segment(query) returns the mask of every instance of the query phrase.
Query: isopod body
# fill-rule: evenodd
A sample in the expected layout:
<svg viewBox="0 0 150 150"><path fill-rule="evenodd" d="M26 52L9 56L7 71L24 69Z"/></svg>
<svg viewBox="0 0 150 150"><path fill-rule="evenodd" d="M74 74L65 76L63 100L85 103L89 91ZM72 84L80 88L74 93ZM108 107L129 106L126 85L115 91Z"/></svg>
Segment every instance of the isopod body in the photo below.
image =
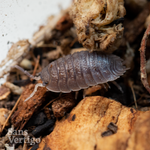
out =
<svg viewBox="0 0 150 150"><path fill-rule="evenodd" d="M47 89L51 91L56 92L68 93L72 91L78 91L78 90L87 88L90 86L94 86L94 85L106 83L106 82L115 80L125 73L126 69L127 68L123 65L123 61L120 57L110 54L112 55L103 54L99 52L95 51L91 53L87 51L80 51L82 52L77 52L71 55L68 55L57 60L52 62L41 71L40 76L41 80L43 81L43 85L46 86Z"/></svg>

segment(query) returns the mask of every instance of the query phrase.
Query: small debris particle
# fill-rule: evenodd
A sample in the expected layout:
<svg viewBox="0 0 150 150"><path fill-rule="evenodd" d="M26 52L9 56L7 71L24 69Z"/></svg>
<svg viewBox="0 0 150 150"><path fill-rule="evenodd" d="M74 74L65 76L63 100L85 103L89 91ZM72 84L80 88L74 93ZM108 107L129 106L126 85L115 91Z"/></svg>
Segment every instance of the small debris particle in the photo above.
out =
<svg viewBox="0 0 150 150"><path fill-rule="evenodd" d="M72 121L73 121L77 118L76 117L75 113L72 117Z"/></svg>
<svg viewBox="0 0 150 150"><path fill-rule="evenodd" d="M110 122L108 126L106 127L114 133L116 133L118 128L117 125L112 122Z"/></svg>
<svg viewBox="0 0 150 150"><path fill-rule="evenodd" d="M100 135L103 137L112 135L114 133L110 130L106 131L105 131Z"/></svg>

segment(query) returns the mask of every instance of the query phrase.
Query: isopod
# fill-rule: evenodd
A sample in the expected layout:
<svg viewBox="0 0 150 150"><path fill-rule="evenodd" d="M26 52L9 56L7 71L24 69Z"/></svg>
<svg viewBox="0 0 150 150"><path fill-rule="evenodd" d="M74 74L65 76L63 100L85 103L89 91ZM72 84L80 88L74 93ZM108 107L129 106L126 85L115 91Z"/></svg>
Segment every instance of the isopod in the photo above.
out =
<svg viewBox="0 0 150 150"><path fill-rule="evenodd" d="M39 85L40 86L44 86L50 91L57 92L68 93L72 91L79 91L77 90L88 88L89 86L93 86L99 84L107 83L107 82L116 80L118 78L122 75L124 74L127 69L123 64L123 60L119 57L115 55L109 54L104 54L100 52L95 51L91 53L88 51L80 51L82 52L77 52L71 55L68 55L57 60L52 62L42 70L39 74L39 76L35 77L31 75L20 67L19 66L15 66L15 68L17 68L22 71L26 74L31 78L37 80L41 79L43 83L37 83L33 92L25 101L26 101L34 95Z"/></svg>

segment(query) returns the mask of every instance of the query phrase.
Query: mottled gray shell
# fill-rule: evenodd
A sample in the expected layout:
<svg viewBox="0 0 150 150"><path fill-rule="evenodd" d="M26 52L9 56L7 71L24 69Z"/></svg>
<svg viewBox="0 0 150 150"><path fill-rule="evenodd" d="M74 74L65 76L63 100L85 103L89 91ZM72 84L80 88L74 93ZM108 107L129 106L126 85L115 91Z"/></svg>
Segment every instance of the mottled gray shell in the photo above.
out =
<svg viewBox="0 0 150 150"><path fill-rule="evenodd" d="M78 91L78 90L87 88L90 86L94 86L94 85L106 83L106 82L115 80L125 73L127 67L123 66L123 60L117 56L113 55L109 55L103 54L99 52L93 51L95 52L90 53L87 51L82 51L72 54L73 55L68 55L57 60L51 63L46 67L42 70L41 75L40 75L44 85L46 85L46 88L51 91L56 92L68 93L72 91Z"/></svg>

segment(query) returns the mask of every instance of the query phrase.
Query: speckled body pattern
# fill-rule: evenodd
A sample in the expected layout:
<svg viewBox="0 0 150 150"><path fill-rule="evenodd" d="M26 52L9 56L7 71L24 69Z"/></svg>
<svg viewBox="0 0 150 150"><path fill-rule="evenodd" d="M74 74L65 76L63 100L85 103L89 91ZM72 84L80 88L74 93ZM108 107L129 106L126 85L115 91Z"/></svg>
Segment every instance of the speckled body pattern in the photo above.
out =
<svg viewBox="0 0 150 150"><path fill-rule="evenodd" d="M100 53L95 51L91 53L87 51L81 51L58 59L58 60L54 61L48 65L48 66L43 69L40 75L44 85L45 85L47 89L51 91L56 92L68 93L72 91L78 91L78 90L87 88L90 86L94 86L94 85L106 83L106 82L115 80L125 73L126 69L127 68L123 65L123 61L120 57L113 55L109 55Z"/></svg>

